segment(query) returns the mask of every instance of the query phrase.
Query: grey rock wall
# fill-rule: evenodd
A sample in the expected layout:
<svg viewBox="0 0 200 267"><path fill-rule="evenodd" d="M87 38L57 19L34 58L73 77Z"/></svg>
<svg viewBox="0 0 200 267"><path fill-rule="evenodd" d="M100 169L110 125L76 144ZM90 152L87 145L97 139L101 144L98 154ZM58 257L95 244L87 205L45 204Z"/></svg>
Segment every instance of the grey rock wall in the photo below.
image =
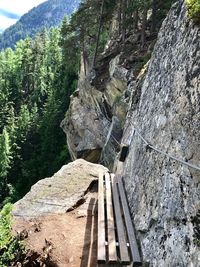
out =
<svg viewBox="0 0 200 267"><path fill-rule="evenodd" d="M147 141L163 151L196 165L200 165L200 27L196 26L186 17L186 9L182 1L178 1L173 7L167 18L164 22L148 68L147 74L142 87L133 87L134 92L131 107L127 116L126 125L122 142L130 144L130 152L123 166L123 173L132 215L144 261L148 266L159 267L200 267L200 171L190 168L157 153L148 148L137 134L133 134L133 124Z"/></svg>
<svg viewBox="0 0 200 267"><path fill-rule="evenodd" d="M72 96L70 102L70 106L67 115L60 125L66 134L69 151L72 159L82 158L88 161L96 163L100 161L108 166L113 164L116 152L119 148L118 142L121 140L122 134L123 124L125 120L128 105L124 96L123 95L127 88L127 70L119 65L119 56L115 56L108 62L102 60L104 64L108 64L105 70L101 68L101 72L99 71L97 84L101 83L101 91L97 86L91 85L90 76L84 78L80 77L78 89ZM105 72L107 79L106 83L104 80ZM106 157L102 156L102 149ZM105 54L105 60L107 60L107 56Z"/></svg>

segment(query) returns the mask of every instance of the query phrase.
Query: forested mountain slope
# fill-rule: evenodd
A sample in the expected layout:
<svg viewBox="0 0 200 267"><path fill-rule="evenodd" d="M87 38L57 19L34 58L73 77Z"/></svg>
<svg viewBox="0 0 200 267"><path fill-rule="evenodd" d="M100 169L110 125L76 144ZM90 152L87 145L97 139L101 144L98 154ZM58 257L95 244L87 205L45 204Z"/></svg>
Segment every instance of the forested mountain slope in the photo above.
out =
<svg viewBox="0 0 200 267"><path fill-rule="evenodd" d="M0 97L0 204L7 197L11 197L9 200L18 198L24 194L30 187L35 182L39 179L52 174L60 168L62 164L66 163L69 159L65 142L65 137L59 126L62 119L68 107L69 101L69 97L76 87L77 75L77 66L73 65L67 64L66 55L70 50L65 51L64 46L64 41L66 37L62 29L52 29L48 32L44 31L37 35L34 40L29 38L18 42L14 51L10 48L6 49L0 53L0 86L1 90Z"/></svg>
<svg viewBox="0 0 200 267"><path fill-rule="evenodd" d="M32 9L29 12L22 16L20 20L14 25L5 30L0 37L0 50L7 47L14 47L16 42L27 37L28 36L32 37L44 27L49 28L53 26L56 26L61 23L62 20L65 15L71 15L74 10L78 7L80 0L49 0Z"/></svg>

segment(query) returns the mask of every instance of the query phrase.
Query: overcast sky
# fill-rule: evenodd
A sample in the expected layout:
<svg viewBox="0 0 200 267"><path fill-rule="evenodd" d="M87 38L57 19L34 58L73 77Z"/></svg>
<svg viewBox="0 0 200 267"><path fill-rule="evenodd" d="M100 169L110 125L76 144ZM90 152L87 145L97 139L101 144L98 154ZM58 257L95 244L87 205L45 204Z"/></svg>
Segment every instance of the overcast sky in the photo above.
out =
<svg viewBox="0 0 200 267"><path fill-rule="evenodd" d="M45 0L0 0L0 30L3 30L16 22L19 17L30 10L31 9L36 6L43 2L47 1Z"/></svg>

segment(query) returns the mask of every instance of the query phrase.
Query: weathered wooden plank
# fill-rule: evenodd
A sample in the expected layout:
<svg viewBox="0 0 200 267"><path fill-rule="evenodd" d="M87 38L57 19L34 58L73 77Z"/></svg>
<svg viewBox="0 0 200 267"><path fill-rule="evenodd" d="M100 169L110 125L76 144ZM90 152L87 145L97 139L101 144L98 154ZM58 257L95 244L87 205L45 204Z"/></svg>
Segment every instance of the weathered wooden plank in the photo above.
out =
<svg viewBox="0 0 200 267"><path fill-rule="evenodd" d="M106 258L105 237L105 219L104 200L104 187L103 174L102 172L99 176L98 193L98 253L97 257L98 263L104 263L106 262Z"/></svg>
<svg viewBox="0 0 200 267"><path fill-rule="evenodd" d="M108 239L108 261L111 262L117 262L117 252L116 243L115 232L114 217L112 199L111 186L111 182L109 173L106 173L105 177L106 195L106 199L107 217L107 221Z"/></svg>
<svg viewBox="0 0 200 267"><path fill-rule="evenodd" d="M127 245L126 232L122 216L122 212L120 207L119 196L117 185L115 179L115 175L113 174L111 174L112 185L113 193L113 197L114 209L116 220L117 231L119 247L120 258L120 262L123 264L130 264L130 259Z"/></svg>
<svg viewBox="0 0 200 267"><path fill-rule="evenodd" d="M139 252L137 243L134 231L133 226L131 219L130 213L124 188L122 180L122 177L118 176L117 175L117 180L120 194L121 202L123 210L124 218L126 226L129 242L131 252L132 256L133 265L134 267L138 266L142 266L141 258Z"/></svg>

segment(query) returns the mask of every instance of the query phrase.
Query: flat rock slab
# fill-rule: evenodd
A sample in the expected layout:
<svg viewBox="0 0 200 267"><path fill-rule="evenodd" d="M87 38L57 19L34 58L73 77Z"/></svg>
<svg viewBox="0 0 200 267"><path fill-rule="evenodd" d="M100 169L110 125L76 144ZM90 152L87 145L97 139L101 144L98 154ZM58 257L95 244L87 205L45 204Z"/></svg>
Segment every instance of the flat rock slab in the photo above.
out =
<svg viewBox="0 0 200 267"><path fill-rule="evenodd" d="M64 166L55 174L50 178L46 178L38 182L32 187L30 192L26 194L23 198L14 204L13 213L14 217L21 217L25 219L34 218L45 215L50 214L60 214L64 213L68 210L75 206L79 201L83 199L92 182L98 179L99 173L105 173L109 170L101 165L90 163L81 159L75 161Z"/></svg>

